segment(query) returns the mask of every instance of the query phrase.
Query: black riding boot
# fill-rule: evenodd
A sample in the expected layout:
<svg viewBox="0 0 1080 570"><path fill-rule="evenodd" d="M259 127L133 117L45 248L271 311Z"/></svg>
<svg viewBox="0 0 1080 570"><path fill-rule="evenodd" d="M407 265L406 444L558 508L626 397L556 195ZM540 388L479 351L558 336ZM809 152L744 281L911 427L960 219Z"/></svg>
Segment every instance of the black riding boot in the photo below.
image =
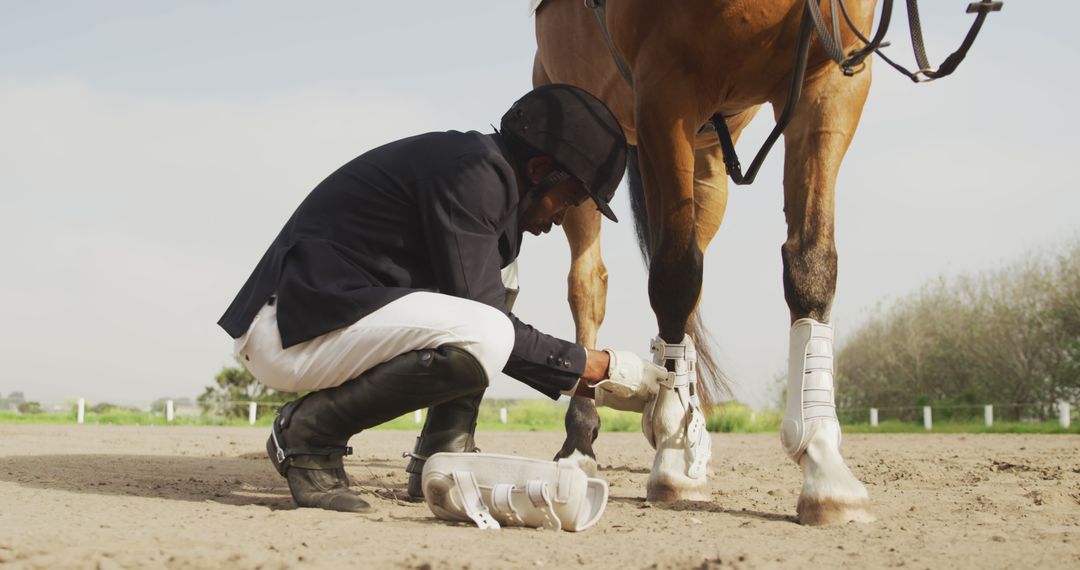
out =
<svg viewBox="0 0 1080 570"><path fill-rule="evenodd" d="M279 473L287 479L293 499L299 507L314 507L347 512L363 512L371 507L355 492L350 490L342 456L352 453L346 445L352 435L418 409L441 404L465 395L483 391L489 383L484 369L474 356L459 347L445 346L436 349L415 351L400 355L337 387L315 392L284 406L275 420L267 448L272 462Z"/></svg>
<svg viewBox="0 0 1080 570"><path fill-rule="evenodd" d="M421 479L424 464L428 457L439 452L470 452L475 450L474 436L480 404L485 390L483 390L431 407L420 435L417 439L414 452L405 454L411 458L405 470L410 474L408 484L408 494L415 498L423 498Z"/></svg>

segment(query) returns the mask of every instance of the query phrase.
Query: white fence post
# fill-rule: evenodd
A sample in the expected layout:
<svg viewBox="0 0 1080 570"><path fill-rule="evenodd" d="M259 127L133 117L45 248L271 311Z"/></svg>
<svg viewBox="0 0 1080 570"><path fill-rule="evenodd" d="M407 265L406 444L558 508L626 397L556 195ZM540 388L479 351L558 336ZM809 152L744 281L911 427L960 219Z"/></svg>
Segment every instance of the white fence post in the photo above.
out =
<svg viewBox="0 0 1080 570"><path fill-rule="evenodd" d="M1070 404L1062 400L1059 404L1059 411L1060 423L1063 428L1069 428L1071 423L1071 415Z"/></svg>
<svg viewBox="0 0 1080 570"><path fill-rule="evenodd" d="M423 420L423 415L422 410L416 410L414 413L414 422L418 424L420 424Z"/></svg>
<svg viewBox="0 0 1080 570"><path fill-rule="evenodd" d="M249 407L249 424L253 426L256 422L257 412L257 402L250 402Z"/></svg>
<svg viewBox="0 0 1080 570"><path fill-rule="evenodd" d="M984 408L984 413L985 423L986 427L992 427L994 419L993 405L986 405Z"/></svg>
<svg viewBox="0 0 1080 570"><path fill-rule="evenodd" d="M929 432L932 428L932 414L930 406L923 406L923 421L925 429Z"/></svg>
<svg viewBox="0 0 1080 570"><path fill-rule="evenodd" d="M508 415L507 408L503 407L502 407L499 413L500 417L500 421L503 425L508 423Z"/></svg>
<svg viewBox="0 0 1080 570"><path fill-rule="evenodd" d="M80 397L78 401L77 416L77 424L84 424L85 410L85 399Z"/></svg>
<svg viewBox="0 0 1080 570"><path fill-rule="evenodd" d="M878 408L870 408L870 423L871 427L878 427L879 420L878 415Z"/></svg>
<svg viewBox="0 0 1080 570"><path fill-rule="evenodd" d="M166 405L166 421L170 423L174 420L174 404L173 400L167 400Z"/></svg>

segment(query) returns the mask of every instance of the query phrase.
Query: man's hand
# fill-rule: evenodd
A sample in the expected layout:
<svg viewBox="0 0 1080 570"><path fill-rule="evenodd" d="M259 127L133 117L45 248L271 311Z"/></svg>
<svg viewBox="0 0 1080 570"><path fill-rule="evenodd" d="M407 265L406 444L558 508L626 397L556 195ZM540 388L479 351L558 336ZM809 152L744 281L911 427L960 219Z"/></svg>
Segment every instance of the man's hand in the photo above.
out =
<svg viewBox="0 0 1080 570"><path fill-rule="evenodd" d="M634 352L605 350L609 357L609 365L605 379L592 385L595 391L594 399L597 405L627 411L642 412L647 404L659 391L659 382L667 377L668 371L664 368L643 360Z"/></svg>

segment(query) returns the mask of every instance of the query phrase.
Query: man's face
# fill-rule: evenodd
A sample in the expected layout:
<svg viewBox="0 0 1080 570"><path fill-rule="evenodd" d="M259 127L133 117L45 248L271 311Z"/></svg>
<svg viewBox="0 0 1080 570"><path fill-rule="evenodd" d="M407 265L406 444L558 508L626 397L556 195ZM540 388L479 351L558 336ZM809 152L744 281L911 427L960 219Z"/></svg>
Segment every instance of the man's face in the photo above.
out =
<svg viewBox="0 0 1080 570"><path fill-rule="evenodd" d="M549 232L553 225L560 225L569 209L581 205L590 199L582 183L572 176L568 176L543 193L531 192L524 198L523 208L519 214L519 229L538 235ZM527 174L534 185L539 182L554 169L554 164L548 161L535 168L531 164Z"/></svg>
<svg viewBox="0 0 1080 570"><path fill-rule="evenodd" d="M527 231L535 235L549 232L552 226L561 224L568 210L587 201L589 197L580 181L572 177L568 177L540 196L532 199L521 213L519 219L519 226L523 231Z"/></svg>

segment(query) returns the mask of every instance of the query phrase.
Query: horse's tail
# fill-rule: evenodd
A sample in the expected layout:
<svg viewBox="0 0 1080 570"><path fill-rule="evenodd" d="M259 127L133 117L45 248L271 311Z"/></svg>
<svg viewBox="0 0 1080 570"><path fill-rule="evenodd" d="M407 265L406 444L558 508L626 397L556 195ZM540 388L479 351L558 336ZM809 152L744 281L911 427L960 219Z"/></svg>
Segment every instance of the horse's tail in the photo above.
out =
<svg viewBox="0 0 1080 570"><path fill-rule="evenodd" d="M732 396L730 382L720 367L714 351L715 343L712 336L705 327L702 321L699 308L695 308L688 323L688 334L694 341L697 353L698 384L696 388L706 406L717 404ZM628 150L627 177L631 209L638 242L644 262L648 268L652 252L652 246L649 233L645 200L636 147L631 145Z"/></svg>

